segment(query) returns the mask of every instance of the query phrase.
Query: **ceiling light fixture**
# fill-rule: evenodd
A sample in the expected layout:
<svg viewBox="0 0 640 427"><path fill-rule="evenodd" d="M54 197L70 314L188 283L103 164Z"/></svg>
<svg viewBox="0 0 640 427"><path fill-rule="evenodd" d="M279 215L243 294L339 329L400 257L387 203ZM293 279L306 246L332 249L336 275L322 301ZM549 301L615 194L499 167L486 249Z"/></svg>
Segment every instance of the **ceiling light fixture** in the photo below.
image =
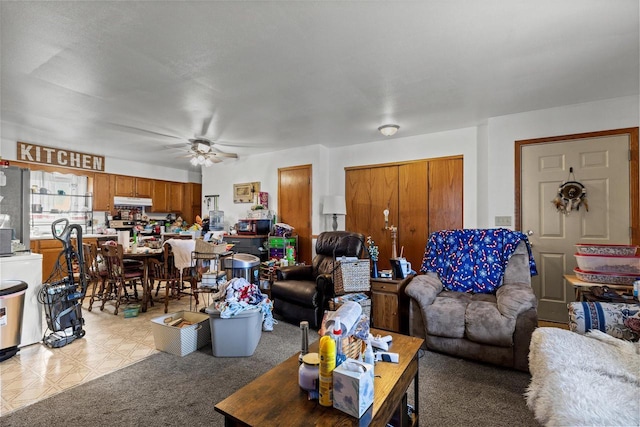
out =
<svg viewBox="0 0 640 427"><path fill-rule="evenodd" d="M378 129L382 135L387 136L392 136L398 131L399 127L398 125L392 124L387 124L379 127Z"/></svg>

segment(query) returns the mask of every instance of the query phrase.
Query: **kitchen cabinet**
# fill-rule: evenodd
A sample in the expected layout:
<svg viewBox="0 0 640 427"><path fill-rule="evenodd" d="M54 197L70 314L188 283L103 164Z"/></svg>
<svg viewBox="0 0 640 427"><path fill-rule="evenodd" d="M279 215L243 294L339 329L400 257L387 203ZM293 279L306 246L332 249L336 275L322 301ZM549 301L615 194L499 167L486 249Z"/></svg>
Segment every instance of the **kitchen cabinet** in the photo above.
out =
<svg viewBox="0 0 640 427"><path fill-rule="evenodd" d="M168 187L169 181L155 180L153 184L153 188L152 197L153 205L147 209L151 212L163 212L161 213L169 212L168 205Z"/></svg>
<svg viewBox="0 0 640 427"><path fill-rule="evenodd" d="M113 195L111 183L112 179L111 175L103 173L94 173L92 190L94 198L93 199L93 210L98 211L110 211L113 204Z"/></svg>
<svg viewBox="0 0 640 427"><path fill-rule="evenodd" d="M114 196L130 197L151 198L152 194L153 180L145 178L140 178L121 175L116 175L115 178Z"/></svg>
<svg viewBox="0 0 640 427"><path fill-rule="evenodd" d="M54 269L63 249L62 242L56 239L40 239L36 240L31 240L30 247L32 253L42 254L42 283L46 283ZM83 243L90 243L97 244L97 238L82 238ZM63 255L61 259L62 267L66 272L65 259ZM75 248L75 239L72 239L72 243Z"/></svg>
<svg viewBox="0 0 640 427"><path fill-rule="evenodd" d="M31 240L31 251L42 255L42 282L45 284L49 276L53 271L59 256L62 250L62 244L60 241L53 239L47 239L43 240Z"/></svg>
<svg viewBox="0 0 640 427"><path fill-rule="evenodd" d="M184 183L184 189L185 187L182 215L183 219L190 223L194 223L196 214L202 216L200 217L208 216L209 212L202 212L202 198L201 191L202 185L198 183Z"/></svg>
<svg viewBox="0 0 640 427"><path fill-rule="evenodd" d="M180 213L184 210L184 187L183 183L173 182L169 182L168 187L168 206L169 212Z"/></svg>
<svg viewBox="0 0 640 427"><path fill-rule="evenodd" d="M408 334L408 307L409 301L404 291L406 286L410 281L413 276L410 276L404 279L393 279L371 278L371 295L372 305L371 326L376 328L404 334Z"/></svg>

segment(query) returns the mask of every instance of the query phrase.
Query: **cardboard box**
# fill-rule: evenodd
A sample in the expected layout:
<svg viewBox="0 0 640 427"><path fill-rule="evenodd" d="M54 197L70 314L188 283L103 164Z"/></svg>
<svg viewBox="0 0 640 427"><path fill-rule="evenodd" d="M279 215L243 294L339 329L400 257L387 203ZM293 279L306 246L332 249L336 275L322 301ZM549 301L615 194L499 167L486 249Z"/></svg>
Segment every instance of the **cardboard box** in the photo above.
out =
<svg viewBox="0 0 640 427"><path fill-rule="evenodd" d="M333 407L357 418L361 417L373 403L374 395L374 367L375 366L349 358L333 370ZM361 368L365 372L361 372L354 368Z"/></svg>
<svg viewBox="0 0 640 427"><path fill-rule="evenodd" d="M152 319L152 330L156 347L159 350L180 356L184 356L208 344L211 340L209 318L207 314L186 311L174 312ZM187 326L179 327L170 325L179 319L182 319L193 324Z"/></svg>

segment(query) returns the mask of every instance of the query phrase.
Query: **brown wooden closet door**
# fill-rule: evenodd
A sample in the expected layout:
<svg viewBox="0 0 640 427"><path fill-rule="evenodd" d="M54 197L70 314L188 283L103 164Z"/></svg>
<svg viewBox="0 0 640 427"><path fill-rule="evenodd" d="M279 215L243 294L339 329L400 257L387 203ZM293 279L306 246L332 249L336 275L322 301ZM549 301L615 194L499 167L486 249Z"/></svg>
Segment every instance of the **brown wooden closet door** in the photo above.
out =
<svg viewBox="0 0 640 427"><path fill-rule="evenodd" d="M359 232L367 236L370 231L371 221L370 210L371 212L371 199L370 195L371 169L358 169L356 170L349 170L345 172L345 193L347 212L345 220L345 229L348 231Z"/></svg>
<svg viewBox="0 0 640 427"><path fill-rule="evenodd" d="M428 213L428 219L429 233L440 230L463 228L463 160L459 158L446 158L442 159L429 160L428 165L428 204L429 208Z"/></svg>
<svg viewBox="0 0 640 427"><path fill-rule="evenodd" d="M304 262L311 266L312 258L311 213L312 186L311 182L312 170L311 165L303 165L294 167L278 169L278 222L282 222L293 226L298 236L298 254L297 258L298 262Z"/></svg>
<svg viewBox="0 0 640 427"><path fill-rule="evenodd" d="M418 271L422 262L424 251L428 238L428 216L429 208L428 204L427 161L404 164L399 166L399 224L398 237L399 251L404 246L404 255L411 264L413 269Z"/></svg>
<svg viewBox="0 0 640 427"><path fill-rule="evenodd" d="M392 252L391 247L391 232L384 229L384 216L383 211L389 208L389 226L398 226L399 215L398 200L398 165L391 166L371 168L371 204L370 208L371 216L371 224L369 235L371 235L379 249L380 254L378 263L379 269L390 269L390 264L389 260ZM401 248L397 247L398 255Z"/></svg>

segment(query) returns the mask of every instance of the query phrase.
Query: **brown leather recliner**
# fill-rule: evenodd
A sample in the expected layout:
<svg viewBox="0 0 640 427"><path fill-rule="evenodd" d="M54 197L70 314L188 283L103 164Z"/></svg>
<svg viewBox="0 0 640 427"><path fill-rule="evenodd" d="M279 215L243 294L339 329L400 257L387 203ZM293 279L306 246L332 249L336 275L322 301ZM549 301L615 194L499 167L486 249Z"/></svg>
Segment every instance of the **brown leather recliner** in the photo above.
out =
<svg viewBox="0 0 640 427"><path fill-rule="evenodd" d="M335 257L360 257L364 247L364 236L358 233L343 231L321 232L316 241L316 253L310 266L305 265L285 267L278 270L277 277L271 288L271 296L274 302L274 313L280 316L290 323L297 323L304 320L309 322L310 327L318 329L321 323L324 312L328 307L328 302L334 295L333 279L334 261Z"/></svg>

